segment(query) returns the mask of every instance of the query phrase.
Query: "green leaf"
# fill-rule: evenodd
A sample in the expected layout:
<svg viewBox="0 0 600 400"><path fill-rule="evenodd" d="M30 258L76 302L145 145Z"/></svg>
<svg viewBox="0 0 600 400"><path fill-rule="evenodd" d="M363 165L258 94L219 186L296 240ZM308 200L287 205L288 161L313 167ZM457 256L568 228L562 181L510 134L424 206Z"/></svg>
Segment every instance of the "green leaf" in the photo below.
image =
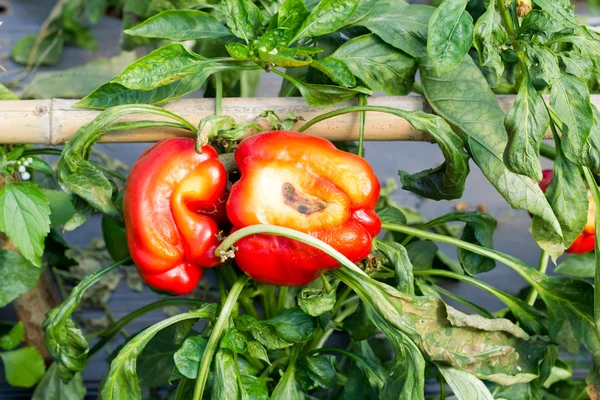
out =
<svg viewBox="0 0 600 400"><path fill-rule="evenodd" d="M569 161L563 154L559 144L553 168L553 177L546 191L546 196L561 226L562 236L557 235L547 222L536 216L533 218L532 225L534 237L540 246L555 260L568 248L583 230L587 222L588 210L588 196L585 184L580 168Z"/></svg>
<svg viewBox="0 0 600 400"><path fill-rule="evenodd" d="M0 84L0 100L19 100L18 96L4 86L5 85Z"/></svg>
<svg viewBox="0 0 600 400"><path fill-rule="evenodd" d="M167 10L149 18L140 24L130 29L123 31L129 35L178 41L209 39L216 39L224 37L231 36L232 32L212 15L203 11L191 10Z"/></svg>
<svg viewBox="0 0 600 400"><path fill-rule="evenodd" d="M0 190L0 230L5 233L25 258L32 262L36 266L41 267L41 258L44 247L44 239L50 230L50 210L48 201L37 185L27 182L7 184Z"/></svg>
<svg viewBox="0 0 600 400"><path fill-rule="evenodd" d="M271 395L271 400L302 400L305 398L296 381L295 376L295 369L293 364L288 366L288 367L284 374L275 387Z"/></svg>
<svg viewBox="0 0 600 400"><path fill-rule="evenodd" d="M141 399L141 392L136 369L137 358L142 352L144 348L157 333L163 329L171 325L185 320L203 318L213 318L216 312L216 308L214 304L207 304L195 310L166 319L146 329L137 335L123 346L119 353L111 363L109 371L101 391L101 397L105 400L118 400Z"/></svg>
<svg viewBox="0 0 600 400"><path fill-rule="evenodd" d="M561 234L560 225L543 193L536 182L527 177L509 171L504 164L502 156L507 142L506 132L503 123L505 115L479 69L469 57L465 57L460 66L451 72L438 77L430 64L421 64L420 70L425 96L436 112L467 135L467 144L472 157L486 177L513 208L525 210L546 220L555 232Z"/></svg>
<svg viewBox="0 0 600 400"><path fill-rule="evenodd" d="M395 207L391 206L386 206L376 211L381 221L385 223L399 224L403 225L408 224L407 218L401 210Z"/></svg>
<svg viewBox="0 0 600 400"><path fill-rule="evenodd" d="M368 318L392 341L403 341L405 346L418 346L418 351L415 356L422 353L427 361L434 363L438 362L453 368L472 373L479 378L488 380L504 385L531 381L537 377L539 360L542 360L545 343L529 338L524 331L505 319L486 319L480 316L467 316L454 310L450 318L449 309L439 298L408 296L385 284L374 280L358 270L342 268L331 271L333 275L347 284L356 292L364 303ZM408 362L408 367L419 364L417 359ZM400 348L402 343L396 343L395 347ZM401 340L400 334L407 337ZM459 320L461 325L454 325ZM395 354L403 354L399 350ZM460 337L459 341L453 340Z"/></svg>
<svg viewBox="0 0 600 400"><path fill-rule="evenodd" d="M19 64L26 65L54 65L59 62L63 52L64 38L53 35L50 35L42 39L35 50L35 55L30 59L31 52L34 51L35 43L37 39L37 35L28 35L23 37L13 45L11 55L14 61Z"/></svg>
<svg viewBox="0 0 600 400"><path fill-rule="evenodd" d="M504 158L507 168L516 173L527 176L538 182L542 180L542 173L540 161L540 146L543 138L549 126L549 117L543 99L528 80L524 79L513 106L506 116L504 123L508 136L508 142L504 154Z"/></svg>
<svg viewBox="0 0 600 400"><path fill-rule="evenodd" d="M239 388L237 378L237 373L234 358L230 350L221 349L216 353L214 361L213 387L212 389L211 398L215 399L232 400L238 400L239 396Z"/></svg>
<svg viewBox="0 0 600 400"><path fill-rule="evenodd" d="M359 93L371 94L371 91L365 88L359 87L351 89L332 85L312 84L306 83L280 71L274 69L273 72L277 73L296 86L304 98L308 105L319 107L325 107L354 98Z"/></svg>
<svg viewBox="0 0 600 400"><path fill-rule="evenodd" d="M238 42L232 42L234 43L229 43L225 46L227 51L233 59L238 60L242 60L242 61L251 59L250 52L248 46Z"/></svg>
<svg viewBox="0 0 600 400"><path fill-rule="evenodd" d="M63 382L60 376L59 370L56 363L52 363L38 384L32 397L31 400L83 400L87 391L80 373L76 375L67 385Z"/></svg>
<svg viewBox="0 0 600 400"><path fill-rule="evenodd" d="M477 212L460 211L450 213L432 220L421 226L422 230L430 227L455 221L465 222L466 224L461 237L461 240L491 249L493 248L493 235L497 225L496 220L488 214ZM491 270L496 266L493 260L459 248L457 251L458 257L466 272L473 275Z"/></svg>
<svg viewBox="0 0 600 400"><path fill-rule="evenodd" d="M244 353L248 350L248 345L247 341L245 337L241 332L234 328L230 328L226 333L221 342L220 347L226 349L228 349L236 353Z"/></svg>
<svg viewBox="0 0 600 400"><path fill-rule="evenodd" d="M325 388L325 389L333 387L337 382L337 372L335 366L336 358L332 355L320 355L316 356L309 356L301 359L298 365L299 370L298 373L306 374L312 383L310 388L317 387ZM306 390L310 390L307 386Z"/></svg>
<svg viewBox="0 0 600 400"><path fill-rule="evenodd" d="M416 58L426 56L427 53L426 46L428 27L428 22L433 13L435 8L425 5L411 5L399 6L405 2L393 0L381 0L366 14L360 19L353 21L353 25L363 26L378 36L387 43Z"/></svg>
<svg viewBox="0 0 600 400"><path fill-rule="evenodd" d="M178 371L184 376L190 379L196 379L199 366L207 344L207 339L201 336L194 336L186 338L180 349L175 352L173 358Z"/></svg>
<svg viewBox="0 0 600 400"><path fill-rule="evenodd" d="M90 23L95 24L99 22L104 15L107 4L107 0L87 0L85 3L85 15Z"/></svg>
<svg viewBox="0 0 600 400"><path fill-rule="evenodd" d="M71 98L74 99L80 99L86 96L99 86L110 80L119 74L130 64L135 61L136 57L134 52L123 52L121 55L109 58L96 58L84 65L64 70L47 72L39 72L35 74L34 78L29 85L27 85L22 95L23 99Z"/></svg>
<svg viewBox="0 0 600 400"><path fill-rule="evenodd" d="M307 8L303 0L286 0L279 9L277 26L279 27L288 28L291 32L293 36L302 25L309 13Z"/></svg>
<svg viewBox="0 0 600 400"><path fill-rule="evenodd" d="M345 62L331 56L318 60L313 60L310 64L312 67L317 69L325 74L333 81L339 85L348 88L356 85L356 81L352 71L347 66Z"/></svg>
<svg viewBox="0 0 600 400"><path fill-rule="evenodd" d="M388 338L394 347L395 353L394 365L390 370L384 385L379 395L380 400L394 400L400 398L422 400L424 399L425 371L425 361L422 354L417 347L404 333L391 331L387 326L381 325L382 331Z"/></svg>
<svg viewBox="0 0 600 400"><path fill-rule="evenodd" d="M50 225L54 227L63 225L76 213L72 201L72 195L59 190L41 189L42 192L49 202L50 212Z"/></svg>
<svg viewBox="0 0 600 400"><path fill-rule="evenodd" d="M359 78L371 89L375 91L383 91L389 95L407 95L412 89L417 64L413 58L387 44L376 35L370 34L354 38L343 44L328 59L332 57L343 62L355 76Z"/></svg>
<svg viewBox="0 0 600 400"><path fill-rule="evenodd" d="M525 48L528 56L528 60L531 65L529 72L532 84L535 88L540 89L553 85L560 77L561 73L556 55L548 48L535 45L525 44Z"/></svg>
<svg viewBox="0 0 600 400"><path fill-rule="evenodd" d="M500 15L496 11L494 7L495 2L490 2L487 10L477 21L474 28L473 44L478 51L480 65L489 67L495 70L497 78L500 79L504 71L504 64L501 55L501 47L505 45L508 40L508 36L502 24Z"/></svg>
<svg viewBox="0 0 600 400"><path fill-rule="evenodd" d="M120 75L112 80L111 83L119 84L127 88L134 90L148 91L158 87L167 85L184 77L199 73L205 68L215 62L199 55L188 51L185 47L179 44L172 44L160 48L139 59L126 68Z"/></svg>
<svg viewBox="0 0 600 400"><path fill-rule="evenodd" d="M560 118L564 124L560 128L562 133L561 142L562 148L565 155L570 161L578 165L593 166L588 164L587 152L583 150L589 146L590 133L594 122L594 117L589 92L585 83L575 76L564 73L561 73L560 77L552 86L550 100L550 105L553 110Z"/></svg>
<svg viewBox="0 0 600 400"><path fill-rule="evenodd" d="M523 19L519 31L525 34L530 33L547 35L558 32L565 28L562 24L558 23L545 11L535 9L537 10L531 10Z"/></svg>
<svg viewBox="0 0 600 400"><path fill-rule="evenodd" d="M262 378L249 375L245 374L241 374L241 379L244 390L246 394L250 400L269 400L269 390L267 384L268 378Z"/></svg>
<svg viewBox="0 0 600 400"><path fill-rule="evenodd" d="M593 71L593 64L591 59L581 56L575 52L567 52L565 53L559 53L558 56L564 66L564 71L569 74L573 75L586 82L588 82L591 80Z"/></svg>
<svg viewBox="0 0 600 400"><path fill-rule="evenodd" d="M254 338L268 349L273 350L286 348L292 346L292 344L282 339L275 333L273 328L265 323L265 321L259 321L249 315L243 315L235 320L235 325L238 330L244 332L250 332Z"/></svg>
<svg viewBox="0 0 600 400"><path fill-rule="evenodd" d="M24 337L25 332L23 323L24 322L20 321L13 325L8 333L0 337L0 348L3 350L12 350L20 344Z"/></svg>
<svg viewBox="0 0 600 400"><path fill-rule="evenodd" d="M437 365L437 367L446 382L451 388L457 400L493 400L494 398L484 383L472 374L452 368Z"/></svg>
<svg viewBox="0 0 600 400"><path fill-rule="evenodd" d="M439 250L438 246L433 242L425 240L416 240L418 241L413 241L406 246L407 251L414 270L433 269L433 263L435 259L436 255Z"/></svg>
<svg viewBox="0 0 600 400"><path fill-rule="evenodd" d="M252 357L256 358L265 362L268 364L271 364L269 360L267 352L264 346L258 342L252 340L247 342L247 353Z"/></svg>
<svg viewBox="0 0 600 400"><path fill-rule="evenodd" d="M358 7L360 0L322 0L311 12L305 20L294 37L289 43L293 43L301 39L322 36L335 32L346 25L346 24Z"/></svg>
<svg viewBox="0 0 600 400"><path fill-rule="evenodd" d="M222 10L225 16L227 24L235 36L244 39L248 43L253 39L257 38L259 29L261 25L263 17L259 8L250 0L224 0L222 3Z"/></svg>
<svg viewBox="0 0 600 400"><path fill-rule="evenodd" d="M159 105L178 98L195 91L202 87L210 75L225 68L212 63L207 63L198 71L192 75L184 77L170 84L146 91L141 91L129 89L119 84L113 83L107 83L101 86L77 103L76 102L75 107L102 109L125 104L150 104Z"/></svg>
<svg viewBox="0 0 600 400"><path fill-rule="evenodd" d="M594 278L596 258L594 252L589 252L591 253L575 254L570 255L561 261L554 270L555 273L566 275L579 278Z"/></svg>
<svg viewBox="0 0 600 400"><path fill-rule="evenodd" d="M262 48L259 48L259 59L263 61L277 66L286 67L300 67L308 65L312 63L312 59L301 56L298 59L299 53L298 48L276 48L265 52Z"/></svg>
<svg viewBox="0 0 600 400"><path fill-rule="evenodd" d="M113 190L113 185L95 165L88 160L92 146L106 133L105 129L117 119L127 114L144 113L159 115L182 123L186 128L195 133L197 132L196 128L184 119L164 109L147 105L125 105L113 107L99 114L94 120L80 128L76 133L65 145L58 163L58 179L61 187L65 192L75 194L84 199L87 203L106 214L118 215L118 211L112 200Z"/></svg>
<svg viewBox="0 0 600 400"><path fill-rule="evenodd" d="M74 230L84 224L90 217L94 211L94 208L91 206L84 200L80 197L74 194L74 201L73 205L74 209L74 213L65 223L63 227L63 231L68 232Z"/></svg>
<svg viewBox="0 0 600 400"><path fill-rule="evenodd" d="M535 279L534 286L547 307L547 311L549 318L548 331L551 339L573 354L577 353L582 343L592 354L600 348L599 338L596 336L593 319L593 286L587 281L564 277L551 277L532 269L523 271Z"/></svg>
<svg viewBox="0 0 600 400"><path fill-rule="evenodd" d="M286 341L294 343L304 343L312 338L317 327L316 320L303 311L298 307L293 308L287 309L272 319L264 321L264 323L274 328L275 331L279 337Z"/></svg>
<svg viewBox="0 0 600 400"><path fill-rule="evenodd" d="M41 379L44 374L46 369L44 361L39 352L34 347L24 347L19 349L6 352L0 352L0 357L3 361L6 380L11 386L18 387L32 387Z"/></svg>
<svg viewBox="0 0 600 400"><path fill-rule="evenodd" d="M310 288L312 287L303 288L297 296L298 305L305 313L311 316L316 317L332 310L336 300L336 293L337 283L332 290L328 291L322 288Z"/></svg>
<svg viewBox="0 0 600 400"><path fill-rule="evenodd" d="M145 388L150 388L162 386L168 384L175 368L175 354L181 348L195 321L193 320L184 320L169 326L156 334L145 346L142 352L137 358L137 364L136 369L140 387Z"/></svg>
<svg viewBox="0 0 600 400"><path fill-rule="evenodd" d="M471 47L473 40L473 30L472 17L464 10L469 0L444 0L436 9L429 21L428 37L427 44L427 52L433 63L438 74L443 74L452 70L459 65Z"/></svg>
<svg viewBox="0 0 600 400"><path fill-rule="evenodd" d="M437 167L419 172L412 175L404 171L399 171L400 178L404 189L428 198L436 200L461 198L464 188L465 181L469 172L468 155L464 150L464 141L452 129L446 121L438 116L420 111L403 112L401 117L405 118L415 129L427 132L435 139L446 161Z"/></svg>
<svg viewBox="0 0 600 400"><path fill-rule="evenodd" d="M393 242L387 242L375 240L373 242L375 248L384 254L394 268L397 281L396 288L402 292L414 295L414 280L412 272L413 267L406 250L401 244Z"/></svg>
<svg viewBox="0 0 600 400"><path fill-rule="evenodd" d="M0 307L4 307L21 295L32 289L36 286L42 271L42 269L35 266L21 255L17 252L6 250L0 250Z"/></svg>

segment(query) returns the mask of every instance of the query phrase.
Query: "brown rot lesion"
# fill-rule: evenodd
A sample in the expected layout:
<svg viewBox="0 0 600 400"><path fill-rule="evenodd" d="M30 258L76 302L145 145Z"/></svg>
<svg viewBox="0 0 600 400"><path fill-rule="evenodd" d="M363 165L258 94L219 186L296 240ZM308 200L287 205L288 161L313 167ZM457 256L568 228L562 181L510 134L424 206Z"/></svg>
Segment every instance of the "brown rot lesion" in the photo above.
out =
<svg viewBox="0 0 600 400"><path fill-rule="evenodd" d="M292 184L288 183L284 183L282 186L282 193L283 199L285 204L293 208L300 213L304 215L310 215L316 212L321 211L326 208L325 204L315 199L304 196L300 191L299 193Z"/></svg>

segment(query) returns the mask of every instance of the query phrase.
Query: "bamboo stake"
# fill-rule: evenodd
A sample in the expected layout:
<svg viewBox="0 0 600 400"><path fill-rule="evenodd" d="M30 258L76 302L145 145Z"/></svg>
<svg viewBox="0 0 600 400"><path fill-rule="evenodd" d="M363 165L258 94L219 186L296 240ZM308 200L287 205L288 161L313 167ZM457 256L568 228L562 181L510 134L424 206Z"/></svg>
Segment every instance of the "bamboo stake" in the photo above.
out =
<svg viewBox="0 0 600 400"><path fill-rule="evenodd" d="M52 145L60 145L70 139L80 127L89 122L98 115L99 111L74 108L75 100L49 99L47 100L0 101L0 144L25 143ZM327 108L309 107L302 98L224 98L223 103L222 114L234 117L238 123L251 122L263 111L270 109L282 115L292 111L300 120L293 129L299 128L305 122L323 113L356 104L352 102L346 102ZM366 115L365 140L389 141L431 141L429 135L416 130L405 120L389 114L371 112ZM359 114L346 114L322 122L309 129L306 133L334 140L358 140ZM102 142L155 142L166 137L181 136L189 133L175 128L147 129L111 133L104 136ZM214 114L214 99L182 99L168 104L166 108L196 124L204 117ZM432 112L431 108L422 96L386 97L370 97L369 105L393 107L410 111L417 110ZM497 96L499 103L504 112L511 108L515 96ZM121 119L122 121L143 120L159 120L161 117L136 114ZM255 121L264 129L270 128L265 118ZM592 102L600 107L600 95L592 95Z"/></svg>

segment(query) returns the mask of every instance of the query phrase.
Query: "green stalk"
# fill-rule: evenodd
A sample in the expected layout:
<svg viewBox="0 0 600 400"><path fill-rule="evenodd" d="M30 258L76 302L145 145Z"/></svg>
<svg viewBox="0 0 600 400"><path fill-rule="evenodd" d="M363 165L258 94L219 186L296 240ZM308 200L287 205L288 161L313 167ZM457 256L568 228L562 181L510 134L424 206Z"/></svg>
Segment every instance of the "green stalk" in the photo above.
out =
<svg viewBox="0 0 600 400"><path fill-rule="evenodd" d="M195 299L174 297L176 298L169 298L157 301L140 308L125 316L107 328L92 337L99 337L100 339L91 349L89 353L89 358L98 351L113 338L113 336L129 323L139 317L151 311L161 307L181 305L198 306L204 304L203 302Z"/></svg>
<svg viewBox="0 0 600 400"><path fill-rule="evenodd" d="M201 400L203 395L214 354L216 350L223 331L229 319L231 313L244 286L249 280L249 276L242 275L234 283L226 300L222 305L221 311L209 338L207 345L200 364L198 370L197 378L194 393L193 400Z"/></svg>
<svg viewBox="0 0 600 400"><path fill-rule="evenodd" d="M239 298L239 302L246 313L257 319L260 319L255 307L251 298L245 296ZM229 284L232 285L234 284L238 277L233 268L230 264L229 264L222 268L222 270L224 275Z"/></svg>
<svg viewBox="0 0 600 400"><path fill-rule="evenodd" d="M437 242L449 244L495 260L504 264L512 269L531 285L535 288L540 288L539 284L523 270L526 268L531 268L518 259L508 255L454 238L402 225L396 224L382 223L382 229L408 234L417 237Z"/></svg>
<svg viewBox="0 0 600 400"><path fill-rule="evenodd" d="M600 234L595 234L595 250L596 264L594 282L594 319L597 337L600 337ZM592 194L592 198L596 205L595 226L600 228L600 189L597 184L593 174L589 168L584 167L583 170L589 189Z"/></svg>
<svg viewBox="0 0 600 400"><path fill-rule="evenodd" d="M364 157L364 132L366 120L366 112L364 111L360 113L359 135L358 154L359 157ZM359 94L358 97L359 102L359 106L363 106L367 105L367 94Z"/></svg>
<svg viewBox="0 0 600 400"><path fill-rule="evenodd" d="M214 74L215 80L215 92L216 90L215 99L215 114L220 117L222 110L223 85L222 73L218 72Z"/></svg>
<svg viewBox="0 0 600 400"><path fill-rule="evenodd" d="M546 143L541 143L540 150L540 155L546 158L553 160L555 160L556 156L556 148Z"/></svg>
<svg viewBox="0 0 600 400"><path fill-rule="evenodd" d="M545 274L548 266L549 260L549 254L542 249L540 256L538 267L538 271ZM537 299L538 293L536 289L532 287L529 293L526 301L529 305L533 306Z"/></svg>
<svg viewBox="0 0 600 400"><path fill-rule="evenodd" d="M277 314L278 314L285 310L286 303L287 301L287 297L289 289L289 287L285 286L283 286L279 288L279 289L277 305Z"/></svg>

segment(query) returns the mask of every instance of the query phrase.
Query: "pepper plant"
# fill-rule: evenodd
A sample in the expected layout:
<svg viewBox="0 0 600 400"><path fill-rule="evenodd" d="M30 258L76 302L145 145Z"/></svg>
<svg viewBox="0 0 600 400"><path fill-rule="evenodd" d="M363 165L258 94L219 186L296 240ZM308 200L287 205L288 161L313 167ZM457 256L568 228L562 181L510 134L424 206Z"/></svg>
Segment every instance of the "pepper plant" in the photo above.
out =
<svg viewBox="0 0 600 400"><path fill-rule="evenodd" d="M166 387L166 397L175 399L230 398L342 398L424 399L426 382L438 380L441 399L449 387L458 399L596 399L600 390L600 290L589 281L600 279L600 239L595 235L595 252L569 257L557 268L564 276L546 275L546 268L583 234L593 235L600 216L594 205L600 203L600 115L590 96L600 85L600 34L592 27L579 25L571 5L561 0L478 1L443 0L437 8L394 0L227 0L180 2L124 31L130 37L169 41L81 100L77 106L105 110L64 145L57 168L58 182L74 206L69 227L79 226L95 211L122 228L117 240L107 237L116 263L82 280L63 304L49 313L43 326L46 346L56 362L41 382L53 382L66 390L94 355L131 320L164 304L165 299L132 313L101 333L92 346L72 318L85 292L103 275L133 259L143 279L154 289L179 295L191 292L204 273L215 273L219 303L202 303L190 298L173 298L193 307L189 312L175 315L136 334L110 356L110 370L100 389L103 399L140 399L148 388ZM382 190L362 156L365 115L370 112L390 113L431 135L446 159L441 165L414 174L398 171L403 189L433 200L461 198L471 159L512 207L532 214L532 234L542 250L537 269L492 248L496 220L486 213L458 211L428 221L390 199L390 187ZM221 115L221 98L250 94L249 85L261 72L282 76L281 96L301 95L309 105L323 107L356 98L356 105L340 108L297 125L295 118L266 111L256 118L268 118L276 131L305 130L325 119L348 113L360 114L361 130L356 155L345 153L352 145L311 139L298 133L273 132L242 139L257 124L236 122L233 116ZM197 139L167 139L144 153L131 172L122 197L113 173L89 160L93 145L108 132L161 126L181 129ZM206 96L215 98L216 114L203 119L198 127L158 106L203 88ZM461 298L439 285L443 278L463 281L498 298L507 308L495 313ZM45 238L47 222L26 233L0 225L26 259L39 266L43 247L26 246ZM432 113L368 105L375 91L390 95L424 94ZM510 268L531 286L524 294L501 292L477 276L496 268ZM177 340L163 352L166 370L138 366L138 361L167 332ZM575 354L582 355L588 372L585 380L572 376ZM167 120L118 122L125 114L155 114ZM552 180L544 182L540 156L554 159ZM515 94L514 104L505 115L495 95ZM436 242L456 247L458 263L438 249ZM444 303L444 298L453 299L475 312L469 315ZM10 191L2 189L0 201L8 205ZM39 204L36 208L45 218L51 212ZM31 149L29 154L53 153L45 149ZM465 224L459 239L454 223ZM51 203L42 193L38 203Z"/></svg>

